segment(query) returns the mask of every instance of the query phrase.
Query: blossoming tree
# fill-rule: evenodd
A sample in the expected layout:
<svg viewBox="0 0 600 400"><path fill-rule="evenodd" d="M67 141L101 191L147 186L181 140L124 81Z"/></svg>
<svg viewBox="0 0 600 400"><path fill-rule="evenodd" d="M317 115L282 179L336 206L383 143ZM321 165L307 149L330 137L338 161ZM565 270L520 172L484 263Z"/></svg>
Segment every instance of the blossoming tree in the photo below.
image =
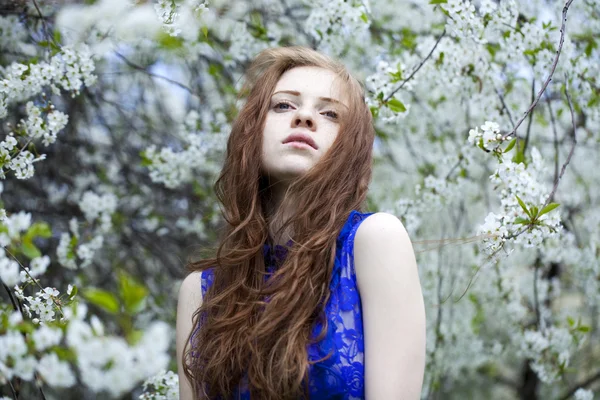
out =
<svg viewBox="0 0 600 400"><path fill-rule="evenodd" d="M95 398L175 399L177 395L173 337L178 281L184 276L184 261L196 248L215 243L220 209L211 188L222 160L231 121L239 105L236 98L245 65L258 51L271 46L303 44L342 59L366 84L368 102L376 123L374 176L368 201L372 209L393 213L402 220L414 241L427 309L427 362L423 399L591 399L599 387L600 217L598 156L600 141L600 0L473 0L330 0L240 1L160 0L156 1L90 0L81 3L14 0L0 5L0 300L0 396L7 398Z"/></svg>

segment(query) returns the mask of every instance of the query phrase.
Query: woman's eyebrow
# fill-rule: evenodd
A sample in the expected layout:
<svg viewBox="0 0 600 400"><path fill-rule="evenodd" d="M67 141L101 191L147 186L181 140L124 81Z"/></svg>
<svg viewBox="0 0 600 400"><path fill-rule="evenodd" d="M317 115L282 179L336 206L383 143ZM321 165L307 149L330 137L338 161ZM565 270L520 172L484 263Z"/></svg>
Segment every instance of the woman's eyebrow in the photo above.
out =
<svg viewBox="0 0 600 400"><path fill-rule="evenodd" d="M338 104L348 108L346 105L335 99L327 97L319 97L318 99L322 101L327 102ZM301 93L297 91L289 90L282 90L277 92L273 93L273 97L275 94L282 93L286 93L294 96L299 97Z"/></svg>

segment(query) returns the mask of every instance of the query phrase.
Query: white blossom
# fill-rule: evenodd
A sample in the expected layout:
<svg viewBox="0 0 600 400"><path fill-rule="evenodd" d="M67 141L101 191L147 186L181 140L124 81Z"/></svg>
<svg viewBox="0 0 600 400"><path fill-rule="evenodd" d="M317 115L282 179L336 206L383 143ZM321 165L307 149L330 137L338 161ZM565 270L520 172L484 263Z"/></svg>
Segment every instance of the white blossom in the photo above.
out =
<svg viewBox="0 0 600 400"><path fill-rule="evenodd" d="M59 360L58 356L54 353L44 355L40 360L37 369L43 379L50 385L56 387L72 387L76 382L75 376L67 362Z"/></svg>

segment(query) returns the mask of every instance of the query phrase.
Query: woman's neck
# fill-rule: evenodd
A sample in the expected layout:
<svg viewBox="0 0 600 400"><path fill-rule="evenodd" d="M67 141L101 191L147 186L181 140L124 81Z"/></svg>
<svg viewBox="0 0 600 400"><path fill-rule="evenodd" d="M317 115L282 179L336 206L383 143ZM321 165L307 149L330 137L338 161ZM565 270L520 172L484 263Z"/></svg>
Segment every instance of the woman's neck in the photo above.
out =
<svg viewBox="0 0 600 400"><path fill-rule="evenodd" d="M269 242L273 245L278 245L285 246L290 239L292 239L292 230L289 226L282 232L280 238L275 235L282 226L284 221L288 219L296 211L293 207L294 201L285 202L288 206L284 205L283 199L285 198L288 187L281 184L270 186L271 193L267 203L267 207Z"/></svg>

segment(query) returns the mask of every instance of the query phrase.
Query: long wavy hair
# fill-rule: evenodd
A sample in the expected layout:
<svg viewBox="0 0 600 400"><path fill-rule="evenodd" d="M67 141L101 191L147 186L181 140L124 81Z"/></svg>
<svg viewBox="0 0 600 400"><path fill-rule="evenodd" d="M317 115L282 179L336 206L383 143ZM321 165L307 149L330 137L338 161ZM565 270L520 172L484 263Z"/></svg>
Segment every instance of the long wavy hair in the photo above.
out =
<svg viewBox="0 0 600 400"><path fill-rule="evenodd" d="M329 285L334 264L337 237L352 209L363 212L372 172L372 150L375 134L371 113L364 100L364 87L341 63L311 49L303 47L283 47L264 50L258 54L247 69L241 93L248 97L232 125L223 168L213 188L222 206L224 225L215 257L188 262L189 271L202 271L214 267L213 282L193 318L195 328L188 339L183 356L184 372L193 384L195 396L230 399L240 387L246 373L251 397L265 400L308 398L308 356L306 346L322 339L327 331L327 320L324 309L330 296ZM339 132L331 148L310 170L292 182L278 210L268 210L269 180L262 172L261 162L262 134L272 94L279 79L287 70L303 66L321 67L333 71L343 84L347 94L350 111L342 115ZM289 227L293 239L283 263L266 282L263 245L272 241L268 227L273 218L278 218L280 210L289 209L292 202L295 213L285 220L278 233ZM312 327L319 319L324 328L317 338L311 339Z"/></svg>

